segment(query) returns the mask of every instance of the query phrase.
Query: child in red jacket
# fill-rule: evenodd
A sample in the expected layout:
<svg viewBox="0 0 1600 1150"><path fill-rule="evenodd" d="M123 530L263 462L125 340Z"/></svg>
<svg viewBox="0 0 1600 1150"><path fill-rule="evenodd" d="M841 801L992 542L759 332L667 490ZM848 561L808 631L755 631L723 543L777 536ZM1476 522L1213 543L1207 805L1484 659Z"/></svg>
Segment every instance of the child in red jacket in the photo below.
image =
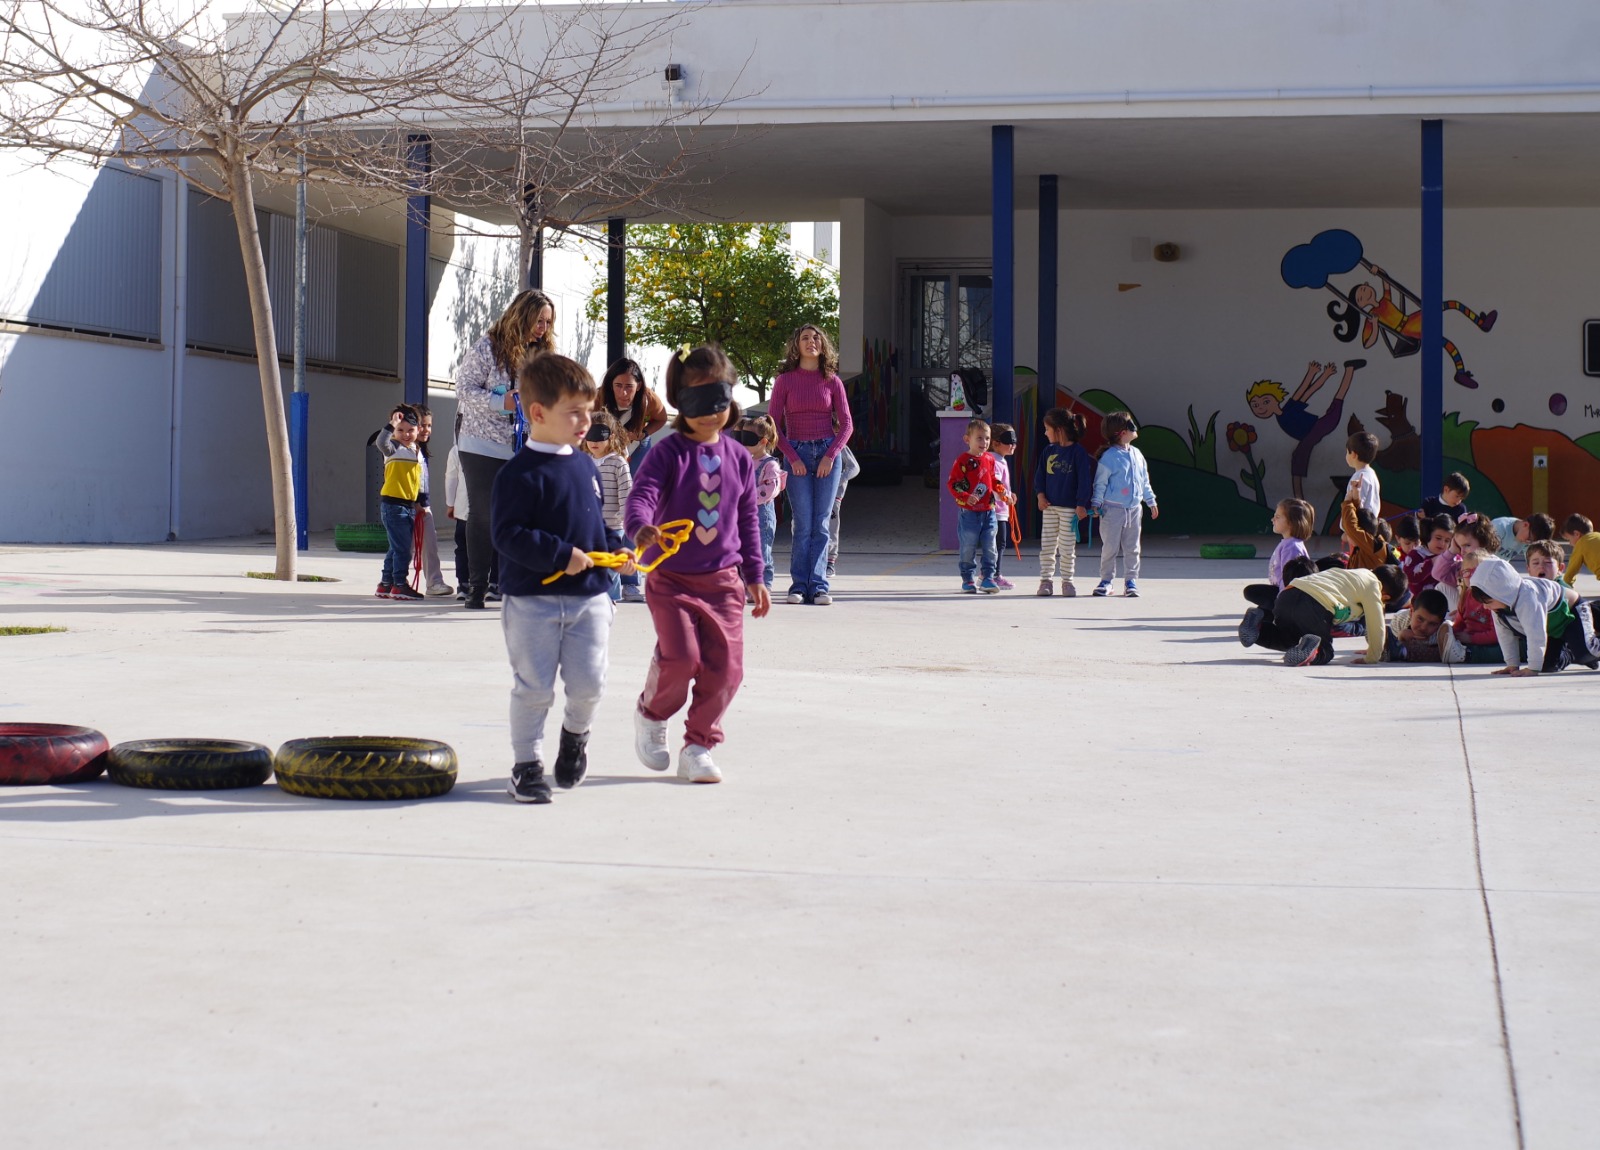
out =
<svg viewBox="0 0 1600 1150"><path fill-rule="evenodd" d="M959 567L962 593L996 593L1001 589L995 579L998 559L996 541L996 500L1006 498L1010 493L996 480L993 456L988 453L991 433L989 424L980 418L969 421L965 437L968 450L955 460L947 480L947 488L958 506ZM974 574L981 574L981 582L974 583ZM981 573L977 565L981 549Z"/></svg>

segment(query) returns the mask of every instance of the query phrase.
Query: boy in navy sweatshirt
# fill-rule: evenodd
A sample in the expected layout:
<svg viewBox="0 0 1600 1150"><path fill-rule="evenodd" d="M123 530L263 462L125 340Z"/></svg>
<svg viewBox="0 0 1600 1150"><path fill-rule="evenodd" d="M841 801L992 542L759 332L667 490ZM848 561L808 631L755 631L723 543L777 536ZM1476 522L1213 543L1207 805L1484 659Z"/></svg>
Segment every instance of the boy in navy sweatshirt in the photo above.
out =
<svg viewBox="0 0 1600 1150"><path fill-rule="evenodd" d="M542 760L544 729L559 669L567 701L554 770L556 786L568 790L582 782L587 766L586 746L592 720L603 693L614 607L609 597L609 570L597 567L587 551L608 551L600 476L594 461L577 448L589 428L596 385L587 371L571 359L548 352L529 357L518 372L518 392L528 429L526 445L503 467L495 480L491 505L491 536L500 558L503 631L514 678L509 719L515 761L507 791L520 802L547 803L552 799Z"/></svg>

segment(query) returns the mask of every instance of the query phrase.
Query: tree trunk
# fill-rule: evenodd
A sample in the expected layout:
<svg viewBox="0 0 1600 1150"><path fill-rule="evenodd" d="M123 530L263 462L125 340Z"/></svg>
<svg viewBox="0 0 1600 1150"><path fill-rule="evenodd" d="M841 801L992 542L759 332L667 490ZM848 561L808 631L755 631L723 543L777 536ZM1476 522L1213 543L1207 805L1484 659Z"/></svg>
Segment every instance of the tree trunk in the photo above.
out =
<svg viewBox="0 0 1600 1150"><path fill-rule="evenodd" d="M276 556L275 577L280 580L296 580L297 533L291 452L265 261L255 211L249 164L234 163L227 174L232 187L231 205L237 229L251 308L272 484Z"/></svg>

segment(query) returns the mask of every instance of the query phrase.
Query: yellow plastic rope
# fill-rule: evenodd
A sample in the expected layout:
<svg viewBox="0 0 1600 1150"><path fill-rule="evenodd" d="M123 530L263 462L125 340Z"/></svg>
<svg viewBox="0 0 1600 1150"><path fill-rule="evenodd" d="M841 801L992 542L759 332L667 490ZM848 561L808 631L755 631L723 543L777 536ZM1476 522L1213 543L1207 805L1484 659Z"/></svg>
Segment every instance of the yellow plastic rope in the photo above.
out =
<svg viewBox="0 0 1600 1150"><path fill-rule="evenodd" d="M675 554L688 539L694 527L693 520L684 519L665 523L656 528L659 533L657 540L649 545L660 550L661 554L653 560L647 562L626 552L586 552L597 567L613 569L623 567L631 558L640 573L650 573L668 558ZM542 584L549 585L565 575L566 571L560 571L542 580Z"/></svg>

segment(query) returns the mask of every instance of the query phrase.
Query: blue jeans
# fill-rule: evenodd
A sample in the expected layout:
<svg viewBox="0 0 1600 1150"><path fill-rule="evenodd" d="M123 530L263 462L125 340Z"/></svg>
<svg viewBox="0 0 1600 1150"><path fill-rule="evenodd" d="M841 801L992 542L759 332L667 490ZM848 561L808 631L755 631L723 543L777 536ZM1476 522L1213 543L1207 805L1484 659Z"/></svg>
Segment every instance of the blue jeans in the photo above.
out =
<svg viewBox="0 0 1600 1150"><path fill-rule="evenodd" d="M384 561L381 583L393 585L406 583L413 558L415 519L413 504L402 504L380 503L380 518L388 536L388 549Z"/></svg>
<svg viewBox="0 0 1600 1150"><path fill-rule="evenodd" d="M625 585L635 587L639 585L639 574L627 575L620 575L616 569L610 569L610 598L614 603L621 599L621 588ZM619 551L631 546L622 531L607 527L606 532L608 550Z"/></svg>
<svg viewBox="0 0 1600 1150"><path fill-rule="evenodd" d="M826 564L829 540L828 525L840 476L836 460L827 477L818 477L817 468L832 440L820 439L795 442L791 445L808 472L805 476L796 475L790 468L786 489L790 505L793 542L791 557L791 582L789 593L798 593L808 598L829 591Z"/></svg>
<svg viewBox="0 0 1600 1150"><path fill-rule="evenodd" d="M770 503L757 505L758 521L764 569L764 582L766 587L771 588L774 580L773 561L773 547L777 526L777 506L776 497Z"/></svg>
<svg viewBox="0 0 1600 1150"><path fill-rule="evenodd" d="M975 560L981 547L982 564L981 573L984 578L990 578L996 573L998 560L996 541L996 518L993 510L979 511L962 509L958 511L959 569L963 583L972 582L975 570Z"/></svg>

